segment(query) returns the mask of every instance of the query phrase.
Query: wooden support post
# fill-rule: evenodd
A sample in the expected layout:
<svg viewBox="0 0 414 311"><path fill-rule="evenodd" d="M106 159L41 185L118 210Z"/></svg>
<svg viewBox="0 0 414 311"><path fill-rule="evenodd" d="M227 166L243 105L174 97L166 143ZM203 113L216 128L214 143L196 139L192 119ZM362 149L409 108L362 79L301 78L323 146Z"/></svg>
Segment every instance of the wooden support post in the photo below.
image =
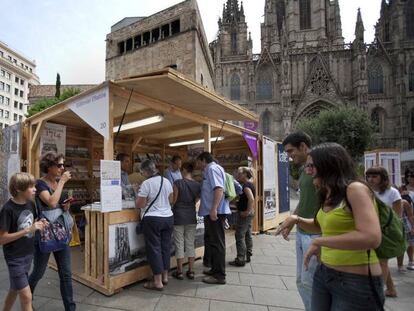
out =
<svg viewBox="0 0 414 311"><path fill-rule="evenodd" d="M109 117L108 124L109 130L110 128L109 135L110 135L108 139L104 138L104 159L107 160L113 160L114 158L114 139L112 128L113 130L114 118L113 112L114 110L114 101L113 96L109 96Z"/></svg>
<svg viewBox="0 0 414 311"><path fill-rule="evenodd" d="M37 154L41 135L46 124L46 120L42 120L36 125L36 129L34 129L34 125L30 125L30 137L29 144L28 161L29 165L28 168L28 172L32 174L36 177L40 177L38 173L38 167L37 163L39 162Z"/></svg>
<svg viewBox="0 0 414 311"><path fill-rule="evenodd" d="M211 152L211 126L210 124L206 124L204 125L203 125L204 143L204 151Z"/></svg>
<svg viewBox="0 0 414 311"><path fill-rule="evenodd" d="M143 137L137 137L135 138L134 138L131 149L132 154L136 149L140 143L142 141Z"/></svg>

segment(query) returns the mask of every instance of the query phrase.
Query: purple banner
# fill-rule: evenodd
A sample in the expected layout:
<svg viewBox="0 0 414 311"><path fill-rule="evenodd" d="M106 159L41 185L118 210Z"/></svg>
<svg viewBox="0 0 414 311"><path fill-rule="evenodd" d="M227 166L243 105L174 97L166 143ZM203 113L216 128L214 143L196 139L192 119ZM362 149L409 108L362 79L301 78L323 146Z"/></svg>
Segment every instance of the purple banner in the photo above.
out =
<svg viewBox="0 0 414 311"><path fill-rule="evenodd" d="M250 121L245 121L244 124L244 128L245 128L252 131L256 131L258 127L258 122Z"/></svg>
<svg viewBox="0 0 414 311"><path fill-rule="evenodd" d="M250 149L252 153L256 160L258 157L258 150L257 141L258 141L257 137L247 133L243 132L243 136Z"/></svg>

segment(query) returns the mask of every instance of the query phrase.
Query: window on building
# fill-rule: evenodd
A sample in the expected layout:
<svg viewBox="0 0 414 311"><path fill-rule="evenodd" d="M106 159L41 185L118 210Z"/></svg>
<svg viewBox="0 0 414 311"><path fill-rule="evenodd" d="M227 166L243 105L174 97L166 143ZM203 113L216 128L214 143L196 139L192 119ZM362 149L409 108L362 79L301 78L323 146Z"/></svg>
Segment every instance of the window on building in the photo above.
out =
<svg viewBox="0 0 414 311"><path fill-rule="evenodd" d="M118 46L119 54L121 54L125 53L125 41L122 41L118 43Z"/></svg>
<svg viewBox="0 0 414 311"><path fill-rule="evenodd" d="M5 87L5 92L10 93L11 87L9 84L6 84Z"/></svg>
<svg viewBox="0 0 414 311"><path fill-rule="evenodd" d="M375 61L368 65L368 93L371 94L379 94L383 93L384 89L384 85L383 80L384 80L382 67L379 63Z"/></svg>
<svg viewBox="0 0 414 311"><path fill-rule="evenodd" d="M5 88L5 83L0 81L0 90L4 90Z"/></svg>
<svg viewBox="0 0 414 311"><path fill-rule="evenodd" d="M180 20L176 20L171 23L171 33L172 35L176 34L180 32Z"/></svg>
<svg viewBox="0 0 414 311"><path fill-rule="evenodd" d="M387 21L384 25L384 41L386 42L390 41L390 26L388 22Z"/></svg>
<svg viewBox="0 0 414 311"><path fill-rule="evenodd" d="M233 73L231 77L230 84L230 98L233 100L240 100L240 78L238 74L234 73Z"/></svg>
<svg viewBox="0 0 414 311"><path fill-rule="evenodd" d="M2 59L4 55L3 51L0 51L0 56Z"/></svg>
<svg viewBox="0 0 414 311"><path fill-rule="evenodd" d="M3 123L0 122L0 129L3 129Z"/></svg>
<svg viewBox="0 0 414 311"><path fill-rule="evenodd" d="M32 71L32 68L29 68L29 70L32 74L33 69Z"/></svg>
<svg viewBox="0 0 414 311"><path fill-rule="evenodd" d="M2 70L1 68L0 72L0 76L3 77L5 76L5 70Z"/></svg>
<svg viewBox="0 0 414 311"><path fill-rule="evenodd" d="M0 104L3 104L4 102L4 98L1 94L0 96Z"/></svg>
<svg viewBox="0 0 414 311"><path fill-rule="evenodd" d="M266 111L262 114L261 121L261 126L263 135L269 136L271 135L271 131L272 115L270 111L266 109Z"/></svg>
<svg viewBox="0 0 414 311"><path fill-rule="evenodd" d="M4 114L4 116L7 120L9 117L9 111L5 111Z"/></svg>
<svg viewBox="0 0 414 311"><path fill-rule="evenodd" d="M15 79L15 83L19 83L19 79L16 75Z"/></svg>
<svg viewBox="0 0 414 311"><path fill-rule="evenodd" d="M413 133L414 131L414 108L411 109L410 118L410 128Z"/></svg>
<svg viewBox="0 0 414 311"><path fill-rule="evenodd" d="M374 127L374 132L379 133L383 133L384 131L385 116L385 112L383 108L378 107L374 109L371 114L371 121Z"/></svg>
<svg viewBox="0 0 414 311"><path fill-rule="evenodd" d="M14 108L17 109L18 109L18 101L14 101Z"/></svg>
<svg viewBox="0 0 414 311"><path fill-rule="evenodd" d="M18 116L15 112L13 116L13 121L17 121L18 120Z"/></svg>
<svg viewBox="0 0 414 311"><path fill-rule="evenodd" d="M10 105L10 98L6 97L5 98L5 105L8 106Z"/></svg>
<svg viewBox="0 0 414 311"><path fill-rule="evenodd" d="M168 24L161 26L161 39L166 38L170 36L170 25Z"/></svg>
<svg viewBox="0 0 414 311"><path fill-rule="evenodd" d="M23 118L23 116L21 115L19 115L19 122L22 122Z"/></svg>
<svg viewBox="0 0 414 311"><path fill-rule="evenodd" d="M410 92L414 92L414 61L410 64L409 68L409 72L408 76L409 82L409 90Z"/></svg>
<svg viewBox="0 0 414 311"><path fill-rule="evenodd" d="M3 109L0 109L0 117L3 117Z"/></svg>
<svg viewBox="0 0 414 311"><path fill-rule="evenodd" d="M150 32L145 32L143 35L143 45L148 45L150 42L151 35Z"/></svg>
<svg viewBox="0 0 414 311"><path fill-rule="evenodd" d="M151 31L152 33L152 42L155 42L159 40L160 34L160 29L158 28L156 28Z"/></svg>
<svg viewBox="0 0 414 311"><path fill-rule="evenodd" d="M25 69L26 70L28 70L28 66L26 64Z"/></svg>
<svg viewBox="0 0 414 311"><path fill-rule="evenodd" d="M134 39L134 49L139 49L137 48L141 47L141 42L142 38L141 35L137 35L139 36L135 36Z"/></svg>
<svg viewBox="0 0 414 311"><path fill-rule="evenodd" d="M22 110L23 110L23 103L19 103L19 109Z"/></svg>
<svg viewBox="0 0 414 311"><path fill-rule="evenodd" d="M231 48L232 54L237 54L237 49L238 51L237 44L237 34L236 30L233 30L231 34Z"/></svg>
<svg viewBox="0 0 414 311"><path fill-rule="evenodd" d="M408 2L405 6L405 17L406 35L407 39L414 39L414 6L413 8L412 3Z"/></svg>
<svg viewBox="0 0 414 311"><path fill-rule="evenodd" d="M8 124L4 124L4 128L7 128L9 125Z"/></svg>
<svg viewBox="0 0 414 311"><path fill-rule="evenodd" d="M311 7L310 0L299 0L300 21L300 28L301 30L310 29L311 27Z"/></svg>
<svg viewBox="0 0 414 311"><path fill-rule="evenodd" d="M25 80L21 79L20 80L20 85L23 86L24 86L25 82Z"/></svg>
<svg viewBox="0 0 414 311"><path fill-rule="evenodd" d="M24 96L24 91L20 90L19 95L22 99Z"/></svg>
<svg viewBox="0 0 414 311"><path fill-rule="evenodd" d="M13 63L17 64L17 60L15 59L13 59Z"/></svg>
<svg viewBox="0 0 414 311"><path fill-rule="evenodd" d="M6 79L10 80L11 78L11 74L10 73L6 71L6 76L5 74Z"/></svg>
<svg viewBox="0 0 414 311"><path fill-rule="evenodd" d="M125 49L127 52L132 50L133 44L133 40L132 38L128 38L126 41Z"/></svg>
<svg viewBox="0 0 414 311"><path fill-rule="evenodd" d="M259 71L256 86L256 99L259 100L271 100L273 97L273 79L272 72L270 68L267 68L267 69Z"/></svg>

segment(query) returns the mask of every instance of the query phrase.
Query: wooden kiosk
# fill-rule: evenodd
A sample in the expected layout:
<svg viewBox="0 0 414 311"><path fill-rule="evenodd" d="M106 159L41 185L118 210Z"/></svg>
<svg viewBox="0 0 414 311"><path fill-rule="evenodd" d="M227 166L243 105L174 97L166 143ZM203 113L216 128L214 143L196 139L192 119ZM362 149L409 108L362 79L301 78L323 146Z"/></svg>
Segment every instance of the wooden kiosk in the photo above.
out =
<svg viewBox="0 0 414 311"><path fill-rule="evenodd" d="M232 172L239 166L251 166L256 173L257 207L254 231L258 233L271 225L264 225L263 213L262 135L231 123L235 121L258 121L257 115L239 106L228 101L202 86L188 79L171 69L160 71L115 82L107 81L77 96L73 97L26 120L25 135L27 146L28 171L39 178L40 139L46 125L51 123L65 126L66 132L65 136L66 148L71 150L70 156L66 151L66 163L75 167L82 167L87 176L81 174L67 183L66 187L82 192L82 199L89 203L99 200L99 160L113 160L115 153L123 152L131 155L131 159L139 159L139 154L153 155L161 172L163 172L172 154L179 154L185 159L191 157L187 145L191 143L201 143L201 148L209 152L214 144L213 152L227 172ZM111 295L119 291L125 286L147 278L150 274L149 266L145 263L130 266L121 273L117 274L111 273L111 226L123 225L125 230L128 224L139 221L136 209L125 209L119 212L102 213L98 211L84 210L86 221L84 245L72 248L73 278L82 283L106 295ZM255 139L257 157L254 156L245 139L246 134ZM273 227L282 221L287 215L280 215L276 210L276 216L272 221ZM116 138L116 131L122 123L120 134ZM202 255L203 250L200 246L197 250L198 255ZM73 151L82 150L82 155Z"/></svg>

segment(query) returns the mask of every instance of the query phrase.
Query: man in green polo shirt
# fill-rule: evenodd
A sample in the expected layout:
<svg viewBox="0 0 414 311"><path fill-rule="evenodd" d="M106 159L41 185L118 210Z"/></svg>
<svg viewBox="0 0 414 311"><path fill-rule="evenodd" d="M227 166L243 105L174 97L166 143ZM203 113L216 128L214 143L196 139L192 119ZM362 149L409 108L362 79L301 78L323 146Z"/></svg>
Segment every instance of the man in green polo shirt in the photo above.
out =
<svg viewBox="0 0 414 311"><path fill-rule="evenodd" d="M307 134L300 132L289 134L282 143L285 150L294 163L301 166L300 170L299 185L300 196L299 203L294 213L303 218L313 218L318 208L318 199L314 185L312 176L306 174L305 164L311 147L311 139ZM311 305L313 276L317 266L317 261L316 256L313 256L309 264L309 269L306 271L303 264L304 257L314 238L320 235L311 232L307 232L298 226L296 236L297 271L297 277L296 281L298 290L304 304L306 311L311 311ZM280 232L286 240L293 226L292 226Z"/></svg>

